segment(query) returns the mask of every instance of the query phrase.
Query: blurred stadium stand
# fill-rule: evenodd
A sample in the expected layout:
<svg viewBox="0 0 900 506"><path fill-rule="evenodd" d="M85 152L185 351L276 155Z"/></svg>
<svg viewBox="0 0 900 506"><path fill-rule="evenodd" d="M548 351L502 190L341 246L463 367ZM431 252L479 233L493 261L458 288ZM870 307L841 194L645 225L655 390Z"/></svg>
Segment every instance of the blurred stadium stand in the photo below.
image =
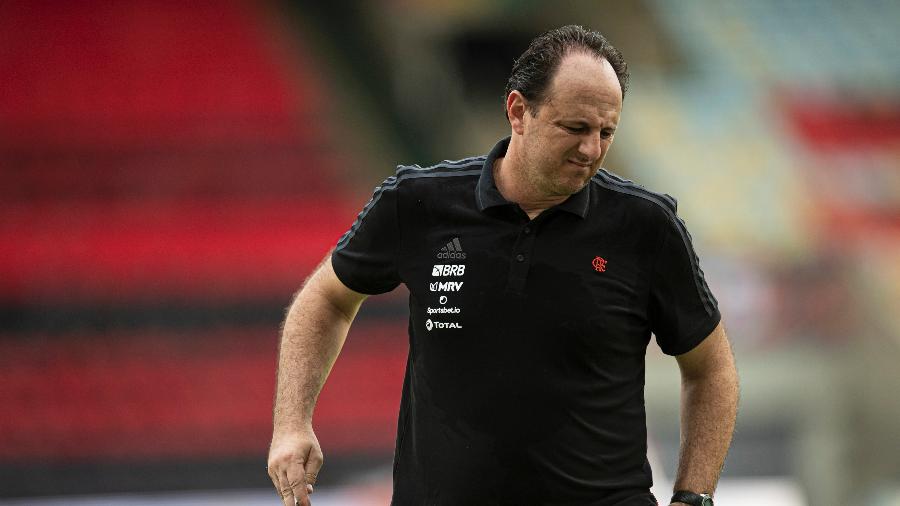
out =
<svg viewBox="0 0 900 506"><path fill-rule="evenodd" d="M740 505L754 492L769 505L900 505L900 404L895 393L900 387L900 110L900 3L887 0L829 1L578 1L559 3L466 0L285 3L136 1L124 3L43 1L0 4L0 498L58 496L77 504L270 504L269 484L263 470L270 431L278 326L291 295L351 222L372 189L396 164L480 155L508 131L500 96L511 62L537 32L572 22L598 28L623 50L634 75L609 169L678 198L735 345L743 386L739 425L720 487L720 503ZM404 292L367 301L322 394L314 422L327 457L317 504L384 504L406 353ZM674 471L678 440L678 368L653 345L648 353L646 398L660 500ZM158 495L75 497L67 494L153 492ZM232 493L163 494L188 489L234 489Z"/></svg>
<svg viewBox="0 0 900 506"><path fill-rule="evenodd" d="M33 2L0 5L0 210L0 496L185 488L270 487L263 465L270 435L278 324L294 290L350 224L363 201L341 182L355 158L341 144L330 117L332 97L303 41L278 24L275 7L249 2L135 2L125 4ZM335 478L361 464L389 462L395 434L400 385L406 352L402 317L383 322L365 317L335 371L317 412L320 436L325 438Z"/></svg>

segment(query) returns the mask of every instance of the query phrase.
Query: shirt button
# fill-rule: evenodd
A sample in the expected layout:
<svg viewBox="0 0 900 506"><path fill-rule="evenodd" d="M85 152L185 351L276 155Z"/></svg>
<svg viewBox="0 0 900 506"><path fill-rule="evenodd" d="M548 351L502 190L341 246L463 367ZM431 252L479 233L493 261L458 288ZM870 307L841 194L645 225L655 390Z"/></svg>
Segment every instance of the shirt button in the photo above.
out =
<svg viewBox="0 0 900 506"><path fill-rule="evenodd" d="M516 260L519 262L523 262L525 260L525 256L523 254L519 254L516 256Z"/></svg>
<svg viewBox="0 0 900 506"><path fill-rule="evenodd" d="M531 232L531 228L527 226L525 228L524 226L523 233L525 234L529 234Z"/></svg>

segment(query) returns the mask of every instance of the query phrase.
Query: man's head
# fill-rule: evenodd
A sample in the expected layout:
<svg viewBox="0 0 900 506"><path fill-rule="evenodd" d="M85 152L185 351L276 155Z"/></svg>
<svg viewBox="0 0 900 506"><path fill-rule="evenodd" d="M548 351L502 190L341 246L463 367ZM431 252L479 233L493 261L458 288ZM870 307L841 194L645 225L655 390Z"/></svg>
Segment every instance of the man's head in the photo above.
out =
<svg viewBox="0 0 900 506"><path fill-rule="evenodd" d="M532 108L537 108L545 101L547 89L564 56L573 51L585 52L593 55L599 59L609 62L617 77L623 98L627 90L629 75L626 63L622 55L601 33L575 25L567 25L544 33L534 39L524 53L515 61L505 89L504 99L515 89L520 92Z"/></svg>
<svg viewBox="0 0 900 506"><path fill-rule="evenodd" d="M538 37L515 63L507 87L506 110L512 129L513 137L508 154L518 167L517 175L537 197L562 197L576 192L586 185L600 166L611 145L618 122L628 78L626 66L621 54L598 33L575 26L566 26L546 33Z"/></svg>

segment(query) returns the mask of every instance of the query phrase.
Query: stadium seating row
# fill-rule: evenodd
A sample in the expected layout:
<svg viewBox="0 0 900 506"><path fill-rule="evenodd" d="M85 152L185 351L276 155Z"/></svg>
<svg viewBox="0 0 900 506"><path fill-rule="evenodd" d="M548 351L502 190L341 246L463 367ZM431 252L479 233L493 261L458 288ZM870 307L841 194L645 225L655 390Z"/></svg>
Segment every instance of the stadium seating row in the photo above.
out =
<svg viewBox="0 0 900 506"><path fill-rule="evenodd" d="M4 406L0 424L0 461L66 461L97 458L142 459L217 457L261 454L271 436L271 403L274 390L276 355L276 329L247 329L199 333L159 333L70 335L62 338L32 336L28 339L0 338L0 403ZM402 323L371 324L353 332L320 398L315 417L317 432L332 451L390 451L393 446L399 398L398 390L407 357Z"/></svg>

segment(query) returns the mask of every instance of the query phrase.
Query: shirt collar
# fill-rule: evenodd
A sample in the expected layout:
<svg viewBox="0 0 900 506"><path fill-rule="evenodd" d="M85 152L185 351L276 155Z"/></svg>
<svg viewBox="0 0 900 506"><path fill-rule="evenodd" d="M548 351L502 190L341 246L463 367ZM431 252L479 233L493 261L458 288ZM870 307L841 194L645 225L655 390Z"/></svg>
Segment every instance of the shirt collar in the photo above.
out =
<svg viewBox="0 0 900 506"><path fill-rule="evenodd" d="M496 186L493 174L493 165L496 159L505 156L510 142L510 136L498 142L487 155L476 188L476 198L479 210L483 211L487 208L515 204L504 198ZM574 214L582 218L586 218L590 199L590 184L587 185L560 204L554 206L554 208Z"/></svg>

